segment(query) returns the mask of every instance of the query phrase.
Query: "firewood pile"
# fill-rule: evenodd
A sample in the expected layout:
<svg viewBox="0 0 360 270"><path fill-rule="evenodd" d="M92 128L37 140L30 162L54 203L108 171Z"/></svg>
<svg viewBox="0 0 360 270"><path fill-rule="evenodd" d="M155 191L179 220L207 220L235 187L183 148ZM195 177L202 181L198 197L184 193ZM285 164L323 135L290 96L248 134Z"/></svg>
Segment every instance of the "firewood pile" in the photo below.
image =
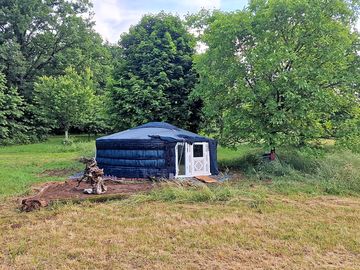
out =
<svg viewBox="0 0 360 270"><path fill-rule="evenodd" d="M102 194L106 192L107 191L107 187L105 185L103 177L104 173L102 168L101 170L97 165L95 158L82 158L80 161L86 164L86 166L83 175L78 181L78 186L79 186L81 182L85 180L85 182L90 184L91 185L91 189L84 189L84 193L91 194Z"/></svg>

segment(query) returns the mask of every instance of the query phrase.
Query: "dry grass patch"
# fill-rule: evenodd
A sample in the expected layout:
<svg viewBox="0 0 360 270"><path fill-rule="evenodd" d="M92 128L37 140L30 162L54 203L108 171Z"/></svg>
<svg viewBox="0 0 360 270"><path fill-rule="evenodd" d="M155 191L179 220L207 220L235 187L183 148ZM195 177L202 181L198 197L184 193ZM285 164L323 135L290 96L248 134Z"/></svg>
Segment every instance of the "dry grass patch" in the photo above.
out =
<svg viewBox="0 0 360 270"><path fill-rule="evenodd" d="M3 203L0 207L0 265L4 269L145 269L301 269L317 268L322 269L357 269L360 264L360 199L356 198L323 197L313 198L286 197L277 195L270 195L263 204L254 207L251 203L242 202L185 204L153 202L149 203L137 203L131 200L109 202L104 204L86 203L75 205L67 204L32 213L20 213L14 210L14 204L8 205Z"/></svg>

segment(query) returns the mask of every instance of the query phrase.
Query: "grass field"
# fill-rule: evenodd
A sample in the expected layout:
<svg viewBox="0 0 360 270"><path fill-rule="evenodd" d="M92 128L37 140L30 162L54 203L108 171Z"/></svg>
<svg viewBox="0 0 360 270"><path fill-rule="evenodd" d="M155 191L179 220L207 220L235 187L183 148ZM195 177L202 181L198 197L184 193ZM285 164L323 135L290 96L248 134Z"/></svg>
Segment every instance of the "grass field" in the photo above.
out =
<svg viewBox="0 0 360 270"><path fill-rule="evenodd" d="M89 156L93 155L95 151L95 147L93 138L83 137L80 136L75 139L76 143L69 146L61 144L63 137L51 137L48 142L28 145L18 145L14 146L0 147L0 198L5 196L21 194L29 190L30 185L37 182L41 182L63 180L64 176L60 173L63 169L65 176L70 175L83 169L83 164L76 161L82 156ZM56 176L56 171L59 171L60 176Z"/></svg>
<svg viewBox="0 0 360 270"><path fill-rule="evenodd" d="M37 212L22 213L17 210L17 198L30 191L30 186L35 183L62 179L82 169L83 165L76 161L80 156L88 156L94 153L94 141L85 137L77 137L74 144L70 146L61 145L61 138L54 137L45 143L21 146L1 147L0 153L0 269L228 269L360 269L360 155L340 150L332 146L301 149L279 149L279 161L272 163L261 162L258 157L262 150L259 146L244 145L236 150L220 148L218 155L221 168L239 171L237 179L216 186L187 188L177 185L167 184L149 194L138 195L126 200L101 203L57 204Z"/></svg>

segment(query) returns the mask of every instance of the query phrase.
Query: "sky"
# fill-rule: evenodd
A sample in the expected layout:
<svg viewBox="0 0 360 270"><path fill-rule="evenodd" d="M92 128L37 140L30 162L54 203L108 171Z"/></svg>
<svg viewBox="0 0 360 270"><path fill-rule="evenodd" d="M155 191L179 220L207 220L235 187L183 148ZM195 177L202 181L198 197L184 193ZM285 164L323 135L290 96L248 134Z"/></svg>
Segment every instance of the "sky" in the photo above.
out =
<svg viewBox="0 0 360 270"><path fill-rule="evenodd" d="M214 8L226 11L230 11L242 9L247 4L248 0L93 0L95 16L94 17L96 23L95 30L106 40L112 43L116 43L119 39L121 33L127 32L130 26L136 24L140 20L142 16L148 13L157 13L163 10L167 12L171 12L180 15L184 15L189 12L194 13L203 8L213 9Z"/></svg>
<svg viewBox="0 0 360 270"><path fill-rule="evenodd" d="M195 13L203 8L212 9L214 8L229 11L240 10L244 8L248 2L248 0L93 0L95 16L94 17L96 23L95 30L106 40L112 43L116 43L119 39L121 33L128 31L130 26L138 23L143 15L150 13L157 13L163 10L169 12L177 14L181 16L189 13ZM357 29L360 30L360 18L357 24Z"/></svg>

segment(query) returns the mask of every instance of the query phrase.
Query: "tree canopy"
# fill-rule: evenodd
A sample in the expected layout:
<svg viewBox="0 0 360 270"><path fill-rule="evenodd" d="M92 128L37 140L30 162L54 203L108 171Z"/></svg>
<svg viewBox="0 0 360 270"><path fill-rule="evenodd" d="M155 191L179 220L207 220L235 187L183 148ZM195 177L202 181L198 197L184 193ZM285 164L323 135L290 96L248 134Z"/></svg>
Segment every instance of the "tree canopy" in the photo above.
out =
<svg viewBox="0 0 360 270"><path fill-rule="evenodd" d="M335 137L350 147L360 144L360 103L359 99L360 79L360 37L355 25L360 9L360 0L251 0L243 11L227 12L205 10L188 17L187 22L174 15L162 12L145 16L126 33L121 35L118 44L106 44L94 30L91 0L0 0L0 144L8 143L29 142L44 138L50 132L67 131L71 129L93 133L125 129L150 121L165 121L196 132L201 128L220 139L222 145L233 145L245 141L260 142L272 147L280 145L300 145L318 138ZM195 49L201 40L201 52Z"/></svg>
<svg viewBox="0 0 360 270"><path fill-rule="evenodd" d="M6 85L5 75L0 72L0 130L0 140L1 144L5 144L18 143L24 142L24 138L27 130L23 125L21 125L20 121L24 114L23 108L22 108L24 104L23 100L18 93L16 88L12 87L8 88Z"/></svg>
<svg viewBox="0 0 360 270"><path fill-rule="evenodd" d="M92 11L92 3L87 0L29 0L25 1L19 0L0 0L0 70L5 76L7 89L16 88L23 101L22 109L23 115L17 124L27 130L26 135L21 138L24 142L36 140L45 137L49 130L46 128L48 119L39 114L36 108L36 103L33 99L34 82L41 76L60 76L64 74L67 67L72 66L80 73L85 67L90 67L94 75L93 79L98 93L103 93L112 69L110 53L108 47L104 45L99 34L93 30Z"/></svg>
<svg viewBox="0 0 360 270"><path fill-rule="evenodd" d="M92 78L92 73L88 68L84 72L79 74L72 68L67 68L64 76L50 77L44 76L39 79L39 82L35 83L35 100L41 110L45 113L47 119L49 119L51 124L61 128L65 133L65 140L68 140L68 132L71 127L80 127L86 125L90 117L96 109L96 105L100 105L96 101L94 85Z"/></svg>
<svg viewBox="0 0 360 270"><path fill-rule="evenodd" d="M119 128L126 128L152 120L166 121L195 130L198 126L200 109L201 105L199 101L195 101L190 98L190 94L197 81L197 75L194 69L192 60L195 43L193 36L189 34L180 18L163 12L156 15L145 15L138 24L130 28L129 33L123 34L119 42L119 47L116 53L117 61L115 65L114 84L110 95L111 99L111 111L115 124Z"/></svg>
<svg viewBox="0 0 360 270"><path fill-rule="evenodd" d="M353 6L354 1L268 0L253 0L245 10L231 13L216 12L205 20L207 24L202 39L208 47L205 53L197 57L196 68L200 75L200 82L196 93L205 100L205 112L225 144L234 144L243 140L259 142L263 141L272 146L291 144L296 145L303 143L307 140L333 135L338 123L335 116L350 117L352 108L359 106L358 92L360 79L359 74L359 35L354 29L357 5Z"/></svg>
<svg viewBox="0 0 360 270"><path fill-rule="evenodd" d="M1 0L0 41L0 66L5 74L9 85L17 86L26 97L31 96L32 85L37 76L63 74L65 68L70 65L77 66L88 66L100 73L105 71L98 66L104 61L104 48L101 43L102 41L98 34L92 30L93 23L90 15L91 5L88 0L69 1L65 0L29 0L25 1L17 0Z"/></svg>

